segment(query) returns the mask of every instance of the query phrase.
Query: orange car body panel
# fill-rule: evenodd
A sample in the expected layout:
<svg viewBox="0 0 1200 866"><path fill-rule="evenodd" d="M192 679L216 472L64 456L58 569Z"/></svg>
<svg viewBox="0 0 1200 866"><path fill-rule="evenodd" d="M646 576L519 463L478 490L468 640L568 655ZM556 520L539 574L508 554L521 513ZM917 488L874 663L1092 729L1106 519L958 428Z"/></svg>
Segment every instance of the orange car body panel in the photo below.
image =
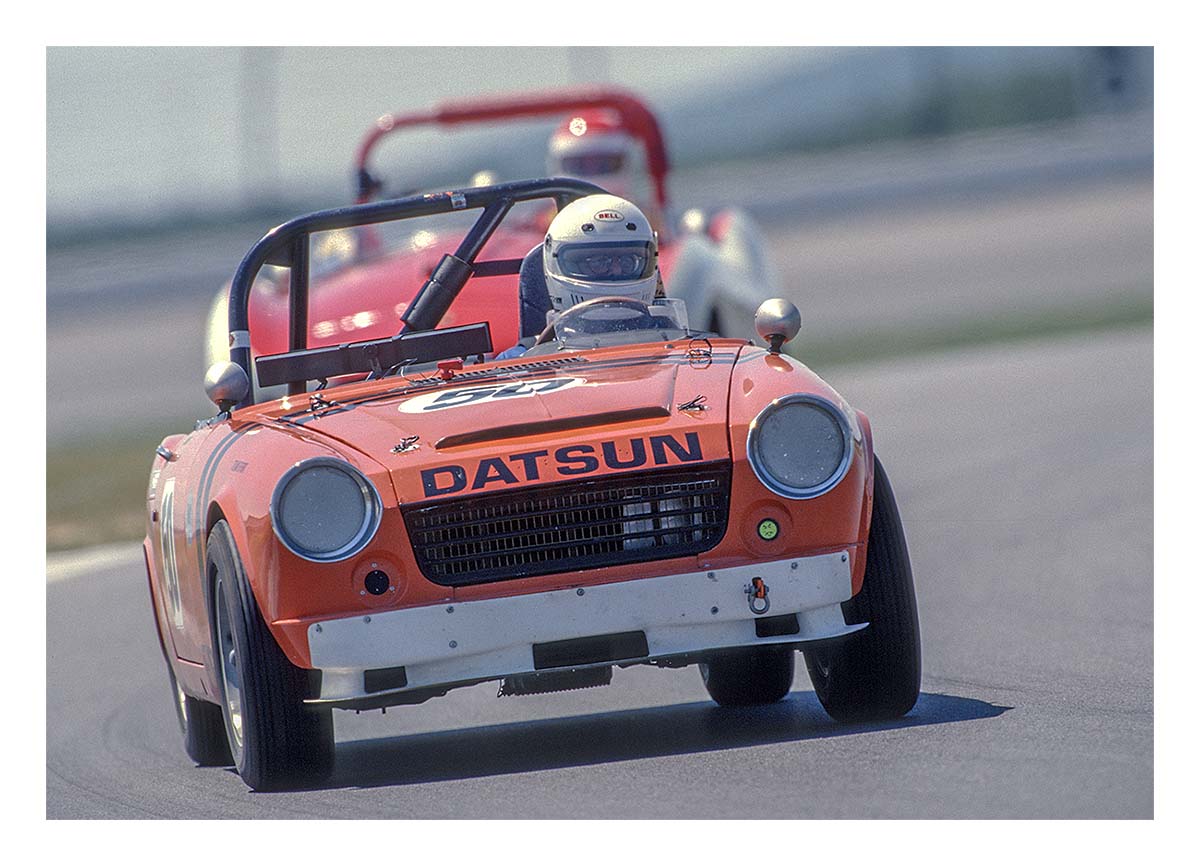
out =
<svg viewBox="0 0 1200 866"><path fill-rule="evenodd" d="M310 408L311 393L257 404L188 434L163 440L175 459L155 458L148 498L146 551L159 625L186 691L216 696L204 561L208 533L219 518L229 522L250 586L272 632L293 664L311 668L306 629L314 621L459 600L492 598L731 566L764 560L849 550L854 593L862 587L873 480L870 429L862 413L849 472L832 490L812 500L789 500L774 495L756 479L745 454L752 419L775 397L801 392L819 395L850 410L835 390L799 362L732 339L621 346L469 366L448 382L423 375L350 383L321 392L328 404ZM683 464L731 459L732 485L727 531L717 546L700 555L450 588L425 579L417 566L400 509L401 504ZM270 504L277 480L297 461L321 455L344 459L366 474L379 492L384 512L378 533L361 553L338 563L312 563L285 549L271 527ZM396 591L377 596L363 592L363 576L378 565L392 575ZM764 517L776 519L782 531L771 541L760 540L755 529ZM393 453L401 440L418 435L417 448ZM706 409L688 411L677 408L698 396Z"/></svg>

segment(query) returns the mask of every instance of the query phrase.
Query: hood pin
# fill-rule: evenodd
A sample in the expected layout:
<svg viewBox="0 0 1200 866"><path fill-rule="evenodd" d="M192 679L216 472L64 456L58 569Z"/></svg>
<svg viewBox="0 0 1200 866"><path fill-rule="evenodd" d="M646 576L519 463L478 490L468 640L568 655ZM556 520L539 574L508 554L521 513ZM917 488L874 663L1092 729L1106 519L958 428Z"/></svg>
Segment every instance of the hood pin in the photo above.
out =
<svg viewBox="0 0 1200 866"><path fill-rule="evenodd" d="M418 443L419 437L418 435L402 438L400 443L396 445L391 449L391 453L398 454L417 450L419 447Z"/></svg>

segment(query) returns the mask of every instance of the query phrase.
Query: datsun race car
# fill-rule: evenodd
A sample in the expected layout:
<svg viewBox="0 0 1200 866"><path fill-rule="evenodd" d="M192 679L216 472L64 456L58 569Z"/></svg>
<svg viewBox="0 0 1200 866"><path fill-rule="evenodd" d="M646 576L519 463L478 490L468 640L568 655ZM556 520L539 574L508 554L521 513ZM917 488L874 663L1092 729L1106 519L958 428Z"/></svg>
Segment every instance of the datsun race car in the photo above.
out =
<svg viewBox="0 0 1200 866"><path fill-rule="evenodd" d="M732 291L771 294L775 279L759 229L743 211L730 207L708 212L693 208L679 214L672 209L668 195L668 154L662 131L653 113L635 95L613 88L589 88L445 103L430 110L383 115L370 127L355 155L357 203L369 203L385 186L372 162L381 142L397 133L431 126L443 129L560 117L582 143L594 135L622 137L642 153L653 222L659 233L660 267L671 295L685 301L691 320L716 333L734 325L735 314L720 300ZM435 268L441 251L458 243L468 225L455 213L411 227L324 232L314 237L308 346L384 337L394 333L413 292ZM470 283L445 314L444 325L489 321L496 346L508 346L543 329L545 322L522 323L517 316L517 276L503 273ZM251 300L250 317L256 354L278 353L288 346L287 290L283 279L267 271ZM494 258L520 257L542 241L553 209L534 209L510 218L492 237L486 254ZM207 364L228 359L227 309L228 287L221 288L210 307L205 351ZM613 190L638 202L642 200L630 191Z"/></svg>
<svg viewBox="0 0 1200 866"><path fill-rule="evenodd" d="M146 564L153 610L187 752L198 765L234 765L249 787L263 790L317 783L331 772L335 751L331 711L420 703L460 687L498 681L500 695L525 695L609 684L615 667L697 665L710 696L721 706L775 703L791 691L796 650L802 650L818 699L834 719L850 721L895 718L911 710L921 685L918 620L907 548L893 492L874 450L869 420L782 347L799 329L799 312L785 300L766 301L757 318L767 349L690 327L682 301L600 298L564 311L521 358L496 362L488 322L438 327L472 275L518 264L478 258L514 203L536 200L565 203L603 190L582 181L550 178L375 202L300 216L273 230L246 254L231 285L228 322L233 358L210 369L205 384L219 414L158 446L147 494ZM306 346L309 234L432 216L456 210L479 211L475 225L421 286L397 336L324 347ZM268 263L289 269L290 343L285 352L253 357L249 302L255 275ZM540 265L521 272L521 296L546 291ZM261 387L285 386L284 397L263 399ZM328 381L352 374L367 377L331 387Z"/></svg>

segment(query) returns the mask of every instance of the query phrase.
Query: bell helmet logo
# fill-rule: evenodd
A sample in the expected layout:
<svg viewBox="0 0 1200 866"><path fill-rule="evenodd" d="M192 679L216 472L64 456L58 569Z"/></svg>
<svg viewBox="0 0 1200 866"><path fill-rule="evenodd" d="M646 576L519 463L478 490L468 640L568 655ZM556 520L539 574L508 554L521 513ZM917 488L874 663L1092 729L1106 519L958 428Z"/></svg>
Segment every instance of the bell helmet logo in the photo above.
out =
<svg viewBox="0 0 1200 866"><path fill-rule="evenodd" d="M613 210L604 210L594 214L594 219L598 221L611 221L615 222L624 220L624 216L620 212Z"/></svg>

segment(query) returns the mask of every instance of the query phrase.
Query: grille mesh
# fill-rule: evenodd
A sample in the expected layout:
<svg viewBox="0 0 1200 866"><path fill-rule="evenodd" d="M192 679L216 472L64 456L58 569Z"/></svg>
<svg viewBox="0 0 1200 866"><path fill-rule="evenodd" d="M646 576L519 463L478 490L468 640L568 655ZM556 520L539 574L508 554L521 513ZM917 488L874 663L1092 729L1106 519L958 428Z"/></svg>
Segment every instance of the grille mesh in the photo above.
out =
<svg viewBox="0 0 1200 866"><path fill-rule="evenodd" d="M550 485L405 507L403 513L419 568L427 579L442 585L456 586L697 554L713 548L725 533L729 508L730 464L726 462Z"/></svg>

